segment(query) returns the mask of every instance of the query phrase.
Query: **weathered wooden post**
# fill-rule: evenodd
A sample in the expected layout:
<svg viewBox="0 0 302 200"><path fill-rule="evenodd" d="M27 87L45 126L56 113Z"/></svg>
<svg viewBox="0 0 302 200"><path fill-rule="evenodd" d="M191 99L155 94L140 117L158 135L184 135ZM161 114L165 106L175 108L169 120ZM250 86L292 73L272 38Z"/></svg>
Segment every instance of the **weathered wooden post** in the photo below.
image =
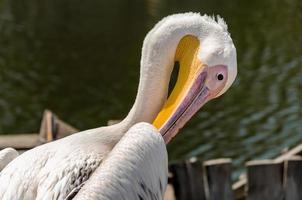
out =
<svg viewBox="0 0 302 200"><path fill-rule="evenodd" d="M170 165L169 170L173 175L172 182L174 189L175 196L177 200L205 200L205 195L204 190L202 166L201 162L194 158L193 158L183 163L174 164Z"/></svg>
<svg viewBox="0 0 302 200"><path fill-rule="evenodd" d="M272 160L259 160L257 161L250 161L246 163L247 169L247 178L248 182L247 187L248 185L247 192L247 200L284 200L283 179L283 163L279 162L276 162Z"/></svg>
<svg viewBox="0 0 302 200"><path fill-rule="evenodd" d="M204 175L205 183L206 199L209 200L233 200L232 186L231 175L232 170L231 163L231 159L218 159L214 160L211 160L204 162L205 176Z"/></svg>
<svg viewBox="0 0 302 200"><path fill-rule="evenodd" d="M302 198L302 158L300 157L292 157L294 158L290 158L286 161L285 162L285 177L284 175L285 180L284 183L285 187L285 200L301 200Z"/></svg>
<svg viewBox="0 0 302 200"><path fill-rule="evenodd" d="M202 163L194 157L187 161L186 162L188 178L188 182L190 189L190 199L193 200L205 200L204 182L203 179L203 170Z"/></svg>
<svg viewBox="0 0 302 200"><path fill-rule="evenodd" d="M43 116L40 128L39 135L41 142L48 142L65 137L74 133L78 132L80 131L68 124L63 121L52 112L49 110L45 110L43 114Z"/></svg>

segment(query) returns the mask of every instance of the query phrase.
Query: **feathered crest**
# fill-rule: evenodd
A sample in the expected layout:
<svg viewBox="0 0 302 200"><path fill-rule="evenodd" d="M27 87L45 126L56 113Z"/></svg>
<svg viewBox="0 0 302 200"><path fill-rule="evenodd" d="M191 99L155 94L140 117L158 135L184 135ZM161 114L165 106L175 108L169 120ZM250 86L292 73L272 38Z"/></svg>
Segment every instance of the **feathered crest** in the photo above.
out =
<svg viewBox="0 0 302 200"><path fill-rule="evenodd" d="M200 18L206 22L207 22L213 25L216 25L221 28L221 29L229 34L228 31L228 27L224 19L219 15L216 16L214 15L211 16L206 14L202 15L200 13L192 12L189 12L185 13L180 13L171 15L164 18L159 22L155 25L158 26L159 26L165 22L169 20L174 20L177 18L190 17L194 17L195 19Z"/></svg>
<svg viewBox="0 0 302 200"><path fill-rule="evenodd" d="M227 32L228 28L228 27L225 21L220 15L214 16L215 15L210 16L206 14L202 16L205 20L209 22L218 24L223 30Z"/></svg>

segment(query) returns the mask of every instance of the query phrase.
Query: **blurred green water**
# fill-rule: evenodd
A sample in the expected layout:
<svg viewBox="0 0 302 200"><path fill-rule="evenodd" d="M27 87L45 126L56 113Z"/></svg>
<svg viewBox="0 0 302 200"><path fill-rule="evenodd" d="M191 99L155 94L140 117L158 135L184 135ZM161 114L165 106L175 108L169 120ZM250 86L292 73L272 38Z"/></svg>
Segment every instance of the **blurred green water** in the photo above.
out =
<svg viewBox="0 0 302 200"><path fill-rule="evenodd" d="M222 97L206 105L169 146L170 160L178 160L193 156L203 159L222 157L232 157L236 170L241 168L245 160L274 157L285 147L294 145L302 141L302 18L302 2L298 0L257 0L253 1L199 0L178 1L174 0L114 0L110 1L46 0L0 0L0 133L37 132L43 109L48 107L66 121L81 129L85 129L105 125L108 119L119 119L125 116L133 103L138 81L140 52L143 38L158 20L167 15L178 12L193 11L210 14L219 14L225 18L237 49L239 73L234 86Z"/></svg>

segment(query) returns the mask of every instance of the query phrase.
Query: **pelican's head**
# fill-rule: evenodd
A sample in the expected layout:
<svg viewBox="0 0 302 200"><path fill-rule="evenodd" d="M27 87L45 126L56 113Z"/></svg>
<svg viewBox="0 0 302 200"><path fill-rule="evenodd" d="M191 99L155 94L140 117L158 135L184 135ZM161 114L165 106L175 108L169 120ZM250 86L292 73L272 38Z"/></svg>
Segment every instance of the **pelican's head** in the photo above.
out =
<svg viewBox="0 0 302 200"><path fill-rule="evenodd" d="M209 101L225 93L235 79L237 72L236 50L227 29L227 24L218 16L217 21L211 17L191 13L189 14L180 14L171 16L159 22L160 26L177 26L167 30L177 30L183 27L181 33L174 51L173 62L179 62L179 69L177 81L173 89L153 123L163 136L166 143L170 141L194 114L204 105ZM186 24L190 21L191 25ZM157 28L157 32L161 28Z"/></svg>

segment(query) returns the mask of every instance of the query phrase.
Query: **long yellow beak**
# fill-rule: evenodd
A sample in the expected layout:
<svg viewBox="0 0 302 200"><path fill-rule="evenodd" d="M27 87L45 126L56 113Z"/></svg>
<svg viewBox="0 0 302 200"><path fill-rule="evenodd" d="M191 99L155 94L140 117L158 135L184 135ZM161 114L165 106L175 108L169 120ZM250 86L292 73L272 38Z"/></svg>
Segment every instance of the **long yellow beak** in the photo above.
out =
<svg viewBox="0 0 302 200"><path fill-rule="evenodd" d="M224 87L227 79L228 70L226 65L218 65L209 67L203 64L197 57L200 46L199 40L195 37L189 35L182 38L177 48L175 56L175 61L178 61L180 65L177 82L171 94L168 98L162 109L152 124L159 130L167 144L170 141L186 123L203 105L211 99L216 97Z"/></svg>
<svg viewBox="0 0 302 200"><path fill-rule="evenodd" d="M177 48L175 56L175 61L178 61L180 65L178 78L174 88L171 94L168 98L162 109L154 121L153 124L156 128L160 129L176 111L179 106L184 99L197 76L198 76L198 72L204 68L203 64L200 61L197 57L200 42L196 37L188 35L181 39Z"/></svg>

